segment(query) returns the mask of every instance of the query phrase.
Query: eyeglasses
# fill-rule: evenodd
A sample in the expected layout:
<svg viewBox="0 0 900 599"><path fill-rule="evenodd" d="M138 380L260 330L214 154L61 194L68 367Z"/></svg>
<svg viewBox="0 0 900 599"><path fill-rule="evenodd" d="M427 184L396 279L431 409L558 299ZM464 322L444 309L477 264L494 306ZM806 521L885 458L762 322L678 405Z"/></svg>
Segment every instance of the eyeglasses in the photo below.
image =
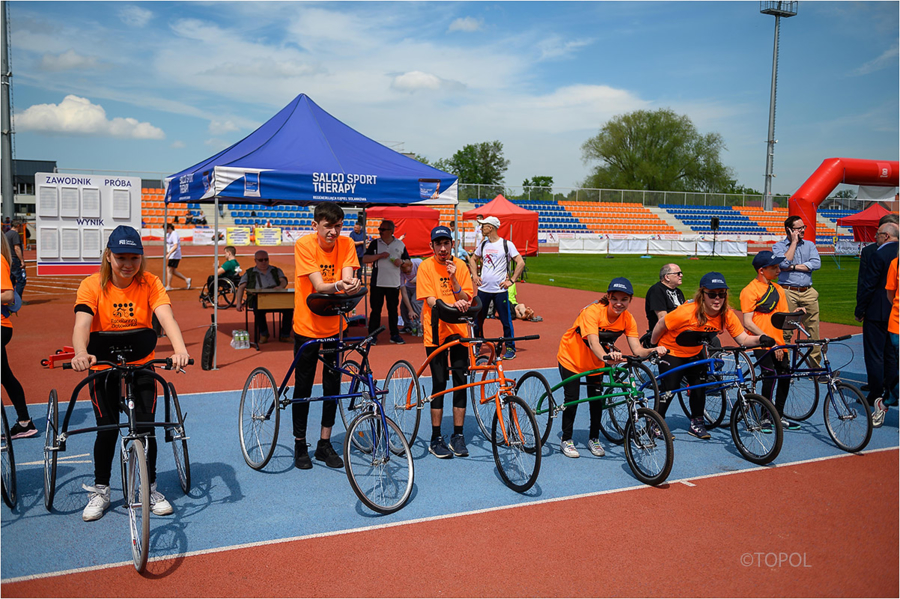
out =
<svg viewBox="0 0 900 599"><path fill-rule="evenodd" d="M876 237L885 236L883 237L888 237L890 236L889 233L885 232L878 232L877 234L876 232Z"/></svg>
<svg viewBox="0 0 900 599"><path fill-rule="evenodd" d="M725 299L727 296L727 291L714 291L712 292L708 291L704 291L706 296L711 299Z"/></svg>
<svg viewBox="0 0 900 599"><path fill-rule="evenodd" d="M681 271L677 271L679 272L673 272L667 273L668 275L679 276L683 276L683 272Z"/></svg>
<svg viewBox="0 0 900 599"><path fill-rule="evenodd" d="M799 231L803 231L807 229L807 226L803 226L801 227L793 227L792 230Z"/></svg>

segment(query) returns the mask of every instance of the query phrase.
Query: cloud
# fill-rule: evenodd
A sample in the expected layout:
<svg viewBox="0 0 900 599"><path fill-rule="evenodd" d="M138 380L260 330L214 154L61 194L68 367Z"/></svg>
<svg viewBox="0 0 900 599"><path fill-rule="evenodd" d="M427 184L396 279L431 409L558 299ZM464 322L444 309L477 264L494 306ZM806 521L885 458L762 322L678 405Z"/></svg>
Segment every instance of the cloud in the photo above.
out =
<svg viewBox="0 0 900 599"><path fill-rule="evenodd" d="M863 64L852 72L853 75L864 75L872 73L894 65L898 56L898 44L895 42L891 47L876 58Z"/></svg>
<svg viewBox="0 0 900 599"><path fill-rule="evenodd" d="M481 30L483 27L483 21L480 19L476 19L472 17L465 17L463 18L457 18L449 25L448 32L458 31L469 32L473 32Z"/></svg>
<svg viewBox="0 0 900 599"><path fill-rule="evenodd" d="M182 141L180 140L176 140L169 146L174 149L178 149L185 148L186 144Z"/></svg>
<svg viewBox="0 0 900 599"><path fill-rule="evenodd" d="M133 5L124 7L119 10L119 17L125 24L134 27L144 27L152 18L154 13Z"/></svg>
<svg viewBox="0 0 900 599"><path fill-rule="evenodd" d="M441 90L460 90L465 89L465 85L457 81L445 80L435 75L418 71L411 71L394 77L391 82L390 87L399 91L413 93L424 90L434 91Z"/></svg>
<svg viewBox="0 0 900 599"><path fill-rule="evenodd" d="M58 55L50 54L44 54L41 60L40 68L45 71L52 71L54 72L72 70L97 68L98 64L98 58L94 56L83 56L77 53L74 50L70 49Z"/></svg>
<svg viewBox="0 0 900 599"><path fill-rule="evenodd" d="M232 132L239 131L240 128L231 120L226 120L222 121L216 120L212 120L208 127L208 132L212 135L220 135Z"/></svg>
<svg viewBox="0 0 900 599"><path fill-rule="evenodd" d="M165 135L162 130L146 122L140 122L133 118L125 118L117 117L109 120L103 107L92 103L88 99L68 94L60 104L37 104L31 106L16 116L15 123L17 131L33 131L51 134L80 135L100 137L109 137L129 139L164 139Z"/></svg>
<svg viewBox="0 0 900 599"><path fill-rule="evenodd" d="M216 149L216 150L228 148L232 143L218 138L211 138L204 141L205 145Z"/></svg>
<svg viewBox="0 0 900 599"><path fill-rule="evenodd" d="M578 39L565 41L557 35L540 41L537 46L541 53L540 59L542 60L565 57L574 53L581 48L585 47L593 43L594 39Z"/></svg>

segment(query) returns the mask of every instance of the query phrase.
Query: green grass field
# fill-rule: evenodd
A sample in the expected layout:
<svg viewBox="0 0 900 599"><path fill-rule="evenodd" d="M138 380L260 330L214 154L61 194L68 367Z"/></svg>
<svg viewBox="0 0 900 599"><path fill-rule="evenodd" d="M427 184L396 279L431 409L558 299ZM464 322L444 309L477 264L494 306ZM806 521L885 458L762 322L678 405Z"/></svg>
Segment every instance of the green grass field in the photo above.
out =
<svg viewBox="0 0 900 599"><path fill-rule="evenodd" d="M695 292L703 274L712 271L722 272L731 288L730 305L739 311L739 293L755 275L752 265L752 257L740 258L722 258L691 260L681 257L654 257L645 259L635 256L576 255L547 253L527 260L527 281L561 287L604 292L613 277L623 276L629 279L634 287L636 296L643 297L651 285L658 281L659 271L664 264L671 262L677 263L684 273L683 291L688 299ZM859 261L855 258L840 257L840 270L832 256L822 256L822 269L813 274L813 282L820 295L820 320L829 322L861 326L853 318Z"/></svg>

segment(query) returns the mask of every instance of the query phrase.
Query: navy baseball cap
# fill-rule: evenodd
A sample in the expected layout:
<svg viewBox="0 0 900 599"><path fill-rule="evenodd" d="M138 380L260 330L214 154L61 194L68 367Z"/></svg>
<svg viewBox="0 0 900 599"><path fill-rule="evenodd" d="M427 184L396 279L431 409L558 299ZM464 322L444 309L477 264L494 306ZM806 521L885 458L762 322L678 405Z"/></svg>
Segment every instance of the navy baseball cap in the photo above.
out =
<svg viewBox="0 0 900 599"><path fill-rule="evenodd" d="M715 272L711 272L704 275L701 279L699 286L708 290L723 289L729 289L724 277L721 273Z"/></svg>
<svg viewBox="0 0 900 599"><path fill-rule="evenodd" d="M114 253L127 253L143 255L144 252L140 235L134 228L124 225L120 225L113 230L108 239L107 248Z"/></svg>
<svg viewBox="0 0 900 599"><path fill-rule="evenodd" d="M752 262L753 268L757 270L763 268L779 264L783 261L783 258L775 256L773 252L766 250L762 250L754 258Z"/></svg>
<svg viewBox="0 0 900 599"><path fill-rule="evenodd" d="M453 237L451 232L449 228L445 226L439 226L432 229L431 234L431 240L435 241L442 238L452 239Z"/></svg>
<svg viewBox="0 0 900 599"><path fill-rule="evenodd" d="M628 279L623 277L617 277L610 282L607 293L616 292L614 291L623 292L630 295L634 295L632 285Z"/></svg>

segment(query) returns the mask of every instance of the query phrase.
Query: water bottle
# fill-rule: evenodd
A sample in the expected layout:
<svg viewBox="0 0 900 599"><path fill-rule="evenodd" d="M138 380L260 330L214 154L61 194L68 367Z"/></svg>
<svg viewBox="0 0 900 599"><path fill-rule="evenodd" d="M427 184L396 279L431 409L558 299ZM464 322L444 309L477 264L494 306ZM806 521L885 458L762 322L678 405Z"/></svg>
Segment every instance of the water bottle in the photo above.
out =
<svg viewBox="0 0 900 599"><path fill-rule="evenodd" d="M245 330L243 331L242 332L242 344L241 348L244 349L250 349L249 332Z"/></svg>

